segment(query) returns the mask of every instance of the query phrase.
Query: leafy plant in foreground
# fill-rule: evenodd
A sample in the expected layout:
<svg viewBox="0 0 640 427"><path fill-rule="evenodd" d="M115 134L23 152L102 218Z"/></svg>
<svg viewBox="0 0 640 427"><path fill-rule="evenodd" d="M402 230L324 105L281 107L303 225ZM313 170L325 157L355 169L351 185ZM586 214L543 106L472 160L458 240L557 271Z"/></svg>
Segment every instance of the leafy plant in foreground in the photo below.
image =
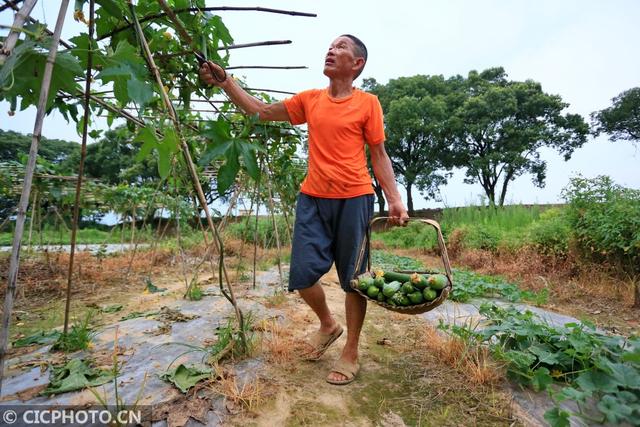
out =
<svg viewBox="0 0 640 427"><path fill-rule="evenodd" d="M86 314L84 318L78 323L74 324L66 334L62 333L51 348L51 351L61 351L67 353L87 349L95 333L92 329L90 322L94 315L94 312L90 310Z"/></svg>
<svg viewBox="0 0 640 427"><path fill-rule="evenodd" d="M585 323L568 323L561 327L549 325L529 311L523 312L515 307L501 308L489 303L480 307L480 313L489 320L490 325L481 331L447 327L453 334L463 337L474 336L478 343L488 343L494 356L506 364L507 373L510 378L537 391L548 390L558 405L563 401L570 400L577 403L580 412L572 413L558 406L547 411L544 418L554 426L568 426L570 416L578 416L591 422L602 423L640 425L640 339L633 337L610 336L597 332L593 326ZM551 387L554 383L565 387Z"/></svg>

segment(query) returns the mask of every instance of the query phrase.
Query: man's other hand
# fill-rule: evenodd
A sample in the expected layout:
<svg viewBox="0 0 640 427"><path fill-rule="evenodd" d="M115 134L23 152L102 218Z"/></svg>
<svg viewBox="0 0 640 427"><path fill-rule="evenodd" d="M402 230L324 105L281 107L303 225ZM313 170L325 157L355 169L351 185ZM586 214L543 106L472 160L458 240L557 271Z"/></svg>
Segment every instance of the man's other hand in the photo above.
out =
<svg viewBox="0 0 640 427"><path fill-rule="evenodd" d="M389 203L389 223L396 225L406 225L408 221L409 217L407 213L406 209L401 201L397 201L399 202Z"/></svg>
<svg viewBox="0 0 640 427"><path fill-rule="evenodd" d="M201 80L208 85L218 86L222 87L227 80L227 76L224 69L218 65L210 61L206 61L208 62L202 64L199 70L199 75Z"/></svg>

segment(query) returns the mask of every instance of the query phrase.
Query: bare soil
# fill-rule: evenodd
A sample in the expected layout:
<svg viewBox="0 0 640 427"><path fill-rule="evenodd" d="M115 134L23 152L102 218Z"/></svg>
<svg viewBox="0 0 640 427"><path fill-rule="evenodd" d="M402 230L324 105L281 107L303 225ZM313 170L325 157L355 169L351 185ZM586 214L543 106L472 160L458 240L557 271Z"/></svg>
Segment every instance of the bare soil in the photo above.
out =
<svg viewBox="0 0 640 427"><path fill-rule="evenodd" d="M370 304L362 335L360 363L362 367L356 382L346 386L329 385L325 380L344 343L343 335L318 362L303 362L297 355L304 339L316 326L313 312L294 294L275 293L262 301L263 305L281 308L285 314L279 323L268 322L254 326L262 335L260 351L253 356L265 360L264 371L255 383L241 386L223 381L215 386L227 399L225 424L266 426L335 425L367 426L442 425L522 425L521 416L514 414L512 399L497 367L489 366L482 373L432 346L435 337L420 318L389 312L376 305ZM90 254L78 254L72 292L71 320L82 317L89 307L123 304L123 309L115 313L102 313L95 321L100 324L111 324L130 312L156 310L171 299L182 298L187 284L199 265L203 272L202 283L211 276L208 264L201 265L203 249L198 247L184 254L163 250L148 252L110 256L100 261ZM552 265L546 260L525 253L506 256L464 250L453 258L455 266L469 268L484 274L499 274L531 290L549 289L551 299L545 308L595 322L598 326L620 333L636 333L640 330L638 311L631 308L628 285L600 271L573 271L560 263ZM47 330L62 325L68 254L24 257L21 265L19 290L12 323L12 340L38 330ZM250 284L252 248L235 242L227 242L230 253L227 266L232 282L239 282L238 294ZM322 279L330 308L344 326L344 296L333 270ZM393 251L420 260L428 266L441 267L440 258L419 250ZM274 265L275 250L261 251L259 269ZM162 296L143 291L149 279L155 286L168 289ZM0 280L6 283L8 258L0 256ZM15 349L11 354L26 350Z"/></svg>

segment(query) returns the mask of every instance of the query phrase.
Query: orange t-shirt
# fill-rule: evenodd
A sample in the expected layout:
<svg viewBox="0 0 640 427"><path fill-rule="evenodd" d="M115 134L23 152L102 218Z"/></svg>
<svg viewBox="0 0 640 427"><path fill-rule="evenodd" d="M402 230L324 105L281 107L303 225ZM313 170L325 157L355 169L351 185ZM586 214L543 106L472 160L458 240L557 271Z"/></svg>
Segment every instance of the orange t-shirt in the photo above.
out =
<svg viewBox="0 0 640 427"><path fill-rule="evenodd" d="M348 97L338 99L330 97L327 89L314 89L299 93L283 102L293 125L308 123L308 144L309 148L308 171L300 190L307 195L324 198L347 198L374 193L371 178L368 171L364 144L375 145L385 140L382 108L376 96L357 89Z"/></svg>

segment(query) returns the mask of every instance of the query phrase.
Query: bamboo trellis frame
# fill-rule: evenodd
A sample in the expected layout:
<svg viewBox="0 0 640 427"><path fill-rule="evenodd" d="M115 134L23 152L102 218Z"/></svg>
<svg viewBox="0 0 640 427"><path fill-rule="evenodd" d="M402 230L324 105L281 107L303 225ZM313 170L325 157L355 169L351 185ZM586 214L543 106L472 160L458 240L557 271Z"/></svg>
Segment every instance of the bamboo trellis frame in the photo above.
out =
<svg viewBox="0 0 640 427"><path fill-rule="evenodd" d="M62 0L54 31L45 28L46 32L52 36L52 42L44 71L30 151L20 201L18 205L12 251L0 335L0 393L4 374L4 365L13 305L16 290L20 251L27 209L29 205L31 188L34 175L38 146L42 130L46 104L58 45L68 48L73 48L60 37L69 0ZM134 26L145 57L160 89L164 104L177 132L181 144L182 152L188 167L192 181L202 208L206 215L209 228L218 244L220 256L220 277L227 274L223 259L222 242L208 210L208 205L205 198L187 145L181 133L181 124L176 116L174 107L163 89L162 81L135 14L135 8L129 0L129 4L135 21L98 39L100 40ZM145 123L123 109L112 105L90 92L91 72L91 49L89 53L84 93L66 95L71 97L83 99L85 116L83 128L83 139L80 165L77 180L71 241L74 248L79 216L79 198L82 191L83 165L86 154L86 146L88 115L90 111L90 104L97 105L138 126L144 127ZM23 7L19 9L18 5L23 0L4 0L4 5L0 7L0 11L10 8L16 11L26 11L17 14L10 36L16 34L14 42L5 41L2 53L2 60L10 54L19 36L19 32L25 22L38 22L29 14L38 0L24 0ZM247 10L303 16L316 17L314 14L257 7L251 8L222 6L224 7L196 9L192 8L175 10L171 14L188 12L198 10ZM258 46L265 46L292 43L288 40L280 40L227 46L220 49L233 49ZM69 266L64 329L66 334L73 266L73 248ZM231 285L227 277L229 294L228 298L233 304L241 324L242 316L237 306ZM239 66L235 68L303 69L307 67L299 66L281 67L267 66ZM93 35L94 0L90 0L90 41ZM290 94L293 92L246 88L251 90ZM142 17L145 22L165 15ZM165 14L170 10L163 0L158 0L159 4L165 7Z"/></svg>
<svg viewBox="0 0 640 427"><path fill-rule="evenodd" d="M4 375L4 364L9 334L9 328L16 289L20 251L27 209L29 204L31 187L35 168L39 142L41 136L49 91L58 45L64 22L66 11L68 7L69 0L62 0L55 27L51 46L44 71L33 134L21 197L19 202L13 241L13 249L11 253L7 287L2 316L2 328L0 332L0 393L2 389L2 382Z"/></svg>

